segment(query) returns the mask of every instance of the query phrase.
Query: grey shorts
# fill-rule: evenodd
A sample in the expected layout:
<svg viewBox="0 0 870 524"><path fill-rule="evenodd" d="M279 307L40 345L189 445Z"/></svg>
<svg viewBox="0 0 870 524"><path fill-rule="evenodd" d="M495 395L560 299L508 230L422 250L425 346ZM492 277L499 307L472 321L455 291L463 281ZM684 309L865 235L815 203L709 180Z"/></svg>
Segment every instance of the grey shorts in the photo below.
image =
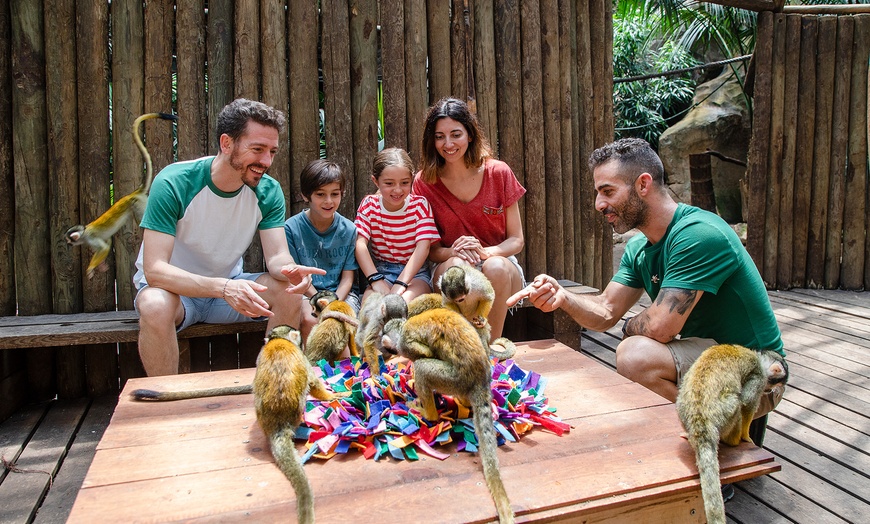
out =
<svg viewBox="0 0 870 524"><path fill-rule="evenodd" d="M713 339L697 338L687 338L672 341L666 344L672 355L676 366L677 385L680 385L683 377L691 366L703 351L714 345L719 343ZM761 401L754 417L758 418L772 411L778 404L781 399L785 388L775 388L772 392L762 395Z"/></svg>
<svg viewBox="0 0 870 524"><path fill-rule="evenodd" d="M266 317L252 318L242 314L234 309L222 298L195 298L180 296L181 301L184 312L184 319L176 328L177 332L196 323L226 324L231 323L262 320ZM240 273L231 280L245 280L254 281L265 273ZM139 289L137 294L147 287L147 283Z"/></svg>

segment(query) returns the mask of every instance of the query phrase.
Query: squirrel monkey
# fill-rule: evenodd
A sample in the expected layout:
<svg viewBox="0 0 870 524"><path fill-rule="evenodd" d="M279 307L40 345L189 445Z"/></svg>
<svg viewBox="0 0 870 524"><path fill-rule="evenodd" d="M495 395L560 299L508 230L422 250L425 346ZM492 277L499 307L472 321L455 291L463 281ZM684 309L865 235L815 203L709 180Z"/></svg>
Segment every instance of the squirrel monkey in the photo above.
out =
<svg viewBox="0 0 870 524"><path fill-rule="evenodd" d="M462 315L451 310L441 308L429 310L407 319L394 319L387 322L384 328L382 343L386 350L414 361L413 370L414 388L418 398L421 415L428 420L437 421L439 417L434 398L434 391L456 397L472 408L474 427L479 443L479 453L486 482L496 507L500 523L514 522L513 512L499 472L497 453L497 443L492 410L491 375L489 358L476 330Z"/></svg>
<svg viewBox="0 0 870 524"><path fill-rule="evenodd" d="M132 129L134 142L140 151L146 164L146 172L141 185L131 193L118 200L105 212L93 221L86 225L76 225L67 230L65 237L68 244L74 245L86 244L96 251L92 257L87 268L88 278L93 278L95 270L99 267L104 271L107 267L105 261L111 249L111 238L124 224L128 216L132 215L138 223L144 211L153 176L153 168L150 156L140 137L138 130L140 124L146 120L156 118L176 121L177 117L171 114L161 113L148 113L140 116L133 122Z"/></svg>
<svg viewBox="0 0 870 524"><path fill-rule="evenodd" d="M480 271L469 265L459 265L449 267L440 278L438 286L442 293L444 306L459 313L471 322L479 334L481 341L489 350L489 354L501 360L511 358L516 352L516 347L513 342L503 336L490 343L491 327L487 318L495 298L495 292L489 279Z"/></svg>
<svg viewBox="0 0 870 524"><path fill-rule="evenodd" d="M362 357L364 362L368 364L371 375L376 377L380 372L380 367L377 355L383 351L382 340L383 329L386 322L392 319L402 319L407 318L408 314L407 302L399 295L393 294L384 295L377 292L371 292L365 299L360 309L359 316L359 324L356 335L356 345L362 349Z"/></svg>
<svg viewBox="0 0 870 524"><path fill-rule="evenodd" d="M352 308L347 302L340 300L334 292L326 290L321 290L311 297L312 315L318 317L318 322L312 329L307 339L305 347L305 354L313 364L324 358L330 362L335 361L345 348L349 347L351 356L360 356L355 340L356 331L359 323Z"/></svg>
<svg viewBox="0 0 870 524"><path fill-rule="evenodd" d="M742 440L750 442L749 427L760 401L761 395L777 388L783 388L788 379L788 366L783 357L773 350L755 351L738 345L720 344L705 350L689 369L681 384L676 402L676 408L690 444L695 451L706 515L710 524L724 524L726 520L719 475L718 446L720 440L730 446L738 446Z"/></svg>

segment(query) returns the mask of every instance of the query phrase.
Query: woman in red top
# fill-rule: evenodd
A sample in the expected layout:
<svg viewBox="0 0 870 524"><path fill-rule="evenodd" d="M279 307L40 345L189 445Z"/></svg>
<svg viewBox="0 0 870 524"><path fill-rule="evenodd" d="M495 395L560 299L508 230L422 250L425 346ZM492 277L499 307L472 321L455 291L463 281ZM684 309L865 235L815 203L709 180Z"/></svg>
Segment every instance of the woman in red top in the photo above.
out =
<svg viewBox="0 0 870 524"><path fill-rule="evenodd" d="M525 191L508 165L492 157L492 152L478 121L464 101L445 97L428 109L422 140L422 169L415 177L413 193L426 197L431 205L441 240L430 245L429 259L438 264L433 273L433 282L436 286L441 276L448 267L460 264L469 264L478 267L491 281L495 291L495 299L489 318L492 340L502 335L507 310L506 299L524 286L523 272L515 257L524 247L524 239L518 203Z"/></svg>

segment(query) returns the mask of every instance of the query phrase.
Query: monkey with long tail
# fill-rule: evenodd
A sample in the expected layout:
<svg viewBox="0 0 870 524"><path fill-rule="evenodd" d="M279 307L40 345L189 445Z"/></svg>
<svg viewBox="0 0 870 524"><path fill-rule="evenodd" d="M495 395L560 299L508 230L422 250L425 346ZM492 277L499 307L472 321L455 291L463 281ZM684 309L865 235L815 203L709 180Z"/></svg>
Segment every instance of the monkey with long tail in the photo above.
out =
<svg viewBox="0 0 870 524"><path fill-rule="evenodd" d="M111 238L124 224L128 216L133 216L136 221L140 220L144 212L150 187L153 177L153 168L151 158L138 132L139 125L146 120L157 118L176 121L177 116L164 113L148 113L140 116L133 122L132 128L134 141L146 163L146 172L141 185L131 193L118 200L105 212L95 220L86 225L76 225L67 230L65 237L68 244L73 245L86 244L96 251L92 257L87 268L88 278L93 278L96 268L106 269L105 261L111 249Z"/></svg>

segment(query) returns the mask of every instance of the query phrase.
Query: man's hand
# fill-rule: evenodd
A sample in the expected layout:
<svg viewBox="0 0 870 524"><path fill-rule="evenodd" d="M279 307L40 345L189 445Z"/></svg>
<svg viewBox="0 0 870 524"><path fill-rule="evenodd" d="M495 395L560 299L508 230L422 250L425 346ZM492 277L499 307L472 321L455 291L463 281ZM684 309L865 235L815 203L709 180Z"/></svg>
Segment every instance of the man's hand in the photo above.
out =
<svg viewBox="0 0 870 524"><path fill-rule="evenodd" d="M286 289L287 293L302 293L311 286L311 279L310 275L314 274L319 275L325 275L326 271L322 269L314 267L291 264L281 267L281 273L290 281L290 286Z"/></svg>
<svg viewBox="0 0 870 524"><path fill-rule="evenodd" d="M524 288L507 299L507 304L509 308L517 303L522 299L527 298L537 308L545 312L550 312L560 308L565 302L565 291L555 278L545 274L542 274L535 277L534 281Z"/></svg>
<svg viewBox="0 0 870 524"><path fill-rule="evenodd" d="M236 279L228 279L223 288L223 297L232 308L240 313L252 318L263 317L270 317L274 314L270 311L269 304L258 294L267 290L267 287L252 280Z"/></svg>

